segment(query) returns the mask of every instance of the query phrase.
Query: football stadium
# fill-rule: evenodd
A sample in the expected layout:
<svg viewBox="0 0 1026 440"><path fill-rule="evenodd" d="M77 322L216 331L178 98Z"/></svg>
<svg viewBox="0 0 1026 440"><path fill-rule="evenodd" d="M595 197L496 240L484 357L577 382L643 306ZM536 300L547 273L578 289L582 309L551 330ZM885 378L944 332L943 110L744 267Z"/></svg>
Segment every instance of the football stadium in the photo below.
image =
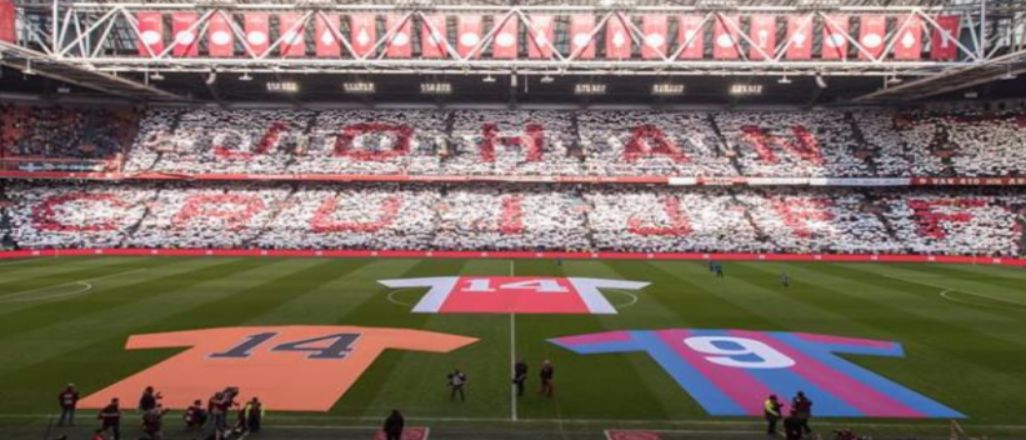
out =
<svg viewBox="0 0 1026 440"><path fill-rule="evenodd" d="M1026 79L1026 1L1003 0L0 0L0 440L572 439L577 440L768 439L799 440L1026 439Z"/></svg>

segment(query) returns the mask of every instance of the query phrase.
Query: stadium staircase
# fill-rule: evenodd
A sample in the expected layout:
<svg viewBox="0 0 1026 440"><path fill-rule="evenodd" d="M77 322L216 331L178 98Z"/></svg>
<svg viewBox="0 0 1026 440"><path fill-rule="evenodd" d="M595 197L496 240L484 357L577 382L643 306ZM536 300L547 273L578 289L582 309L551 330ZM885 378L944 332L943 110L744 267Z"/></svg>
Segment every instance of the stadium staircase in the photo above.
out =
<svg viewBox="0 0 1026 440"><path fill-rule="evenodd" d="M130 247L126 242L127 239L134 236L143 223L149 216L151 212L150 203L155 203L159 200L160 190L154 192L154 196L145 202L145 207L143 213L138 220L127 228L120 241L117 247Z"/></svg>
<svg viewBox="0 0 1026 440"><path fill-rule="evenodd" d="M267 231L271 230L270 226L275 222L277 218L286 208L294 203L293 198L298 190L298 186L295 184L290 184L290 192L277 204L272 206L273 211L268 217L266 222L260 226L256 234L243 241L243 246L246 248L257 248L256 244L259 240Z"/></svg>
<svg viewBox="0 0 1026 440"><path fill-rule="evenodd" d="M882 202L879 198L875 197L870 191L861 191L866 200L866 204L863 208L864 211L871 212L883 226L889 238L896 242L898 241L897 233L890 221L882 214L885 210L881 208Z"/></svg>
<svg viewBox="0 0 1026 440"><path fill-rule="evenodd" d="M850 128L854 138L858 142L860 150L862 153L862 160L866 163L871 175L875 176L879 176L878 168L875 159L881 153L877 145L869 143L866 139L862 130L851 112L844 112L844 118Z"/></svg>
<svg viewBox="0 0 1026 440"><path fill-rule="evenodd" d="M752 208L740 200L737 195L733 190L729 190L734 204L743 208L743 214L746 220L756 233L756 239L760 242L769 242L776 245L776 243L769 234L764 231L755 220L751 213Z"/></svg>
<svg viewBox="0 0 1026 440"><path fill-rule="evenodd" d="M738 155L735 146L728 142L722 132L713 114L707 114L707 119L716 136L721 147L716 150L720 150L726 153L734 169L739 175L742 175L742 167L737 158Z"/></svg>
<svg viewBox="0 0 1026 440"><path fill-rule="evenodd" d="M928 148L932 153L940 158L942 163L945 167L941 175L952 176L956 175L953 165L953 162L950 154L945 154L947 147L950 143L950 135L946 126L939 125L935 125L935 130L934 135L929 144Z"/></svg>
<svg viewBox="0 0 1026 440"><path fill-rule="evenodd" d="M572 113L570 119L571 132L572 138L570 146L567 151L568 155L578 158L582 163L586 161L586 155L580 143L581 136L580 131L580 126L577 113Z"/></svg>

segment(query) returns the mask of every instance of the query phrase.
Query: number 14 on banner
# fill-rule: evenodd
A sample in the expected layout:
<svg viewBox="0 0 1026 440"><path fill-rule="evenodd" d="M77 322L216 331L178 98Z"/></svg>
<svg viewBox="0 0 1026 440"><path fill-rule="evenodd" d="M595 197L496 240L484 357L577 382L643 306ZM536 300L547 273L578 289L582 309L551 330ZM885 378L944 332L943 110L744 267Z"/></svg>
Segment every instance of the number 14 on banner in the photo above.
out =
<svg viewBox="0 0 1026 440"><path fill-rule="evenodd" d="M412 309L413 313L491 313L556 314L617 314L616 310L600 289L640 290L650 283L644 282L574 277L565 278L553 277L431 277L427 278L380 280L381 284L394 289L427 288L427 292Z"/></svg>

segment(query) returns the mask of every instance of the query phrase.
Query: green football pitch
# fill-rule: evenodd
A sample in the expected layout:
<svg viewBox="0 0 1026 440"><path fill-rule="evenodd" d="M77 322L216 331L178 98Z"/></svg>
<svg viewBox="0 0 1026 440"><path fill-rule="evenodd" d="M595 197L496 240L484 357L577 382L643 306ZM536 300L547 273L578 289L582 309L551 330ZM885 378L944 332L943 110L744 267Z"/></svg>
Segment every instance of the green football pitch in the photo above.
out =
<svg viewBox="0 0 1026 440"><path fill-rule="evenodd" d="M905 357L843 356L860 366L968 415L961 423L970 434L1010 438L1026 436L1026 270L990 266L727 262L724 279L712 276L703 262L477 260L100 257L0 261L0 439L55 437L65 431L47 428L56 411L56 396L66 382L74 382L85 396L173 356L179 349L125 350L130 335L221 327L280 325L345 325L418 329L474 337L480 341L445 354L389 350L375 360L328 413L285 413L269 408L267 438L317 438L322 429L332 438L370 438L358 428L377 425L392 407L402 409L410 425L428 426L442 439L446 428L495 433L546 433L562 437L600 438L604 428L659 429L668 433L758 433L763 423L757 418L710 417L653 359L642 353L579 355L546 341L550 338L615 330L682 328L803 332L899 342L904 346ZM510 276L574 276L651 282L635 294L611 291L605 296L619 309L616 315L513 315L413 314L411 307L427 289L391 290L376 281L386 279L465 275ZM830 419L814 421L823 432L847 426L879 438L949 435L947 420ZM527 360L532 369L527 396L512 404L510 380L511 355ZM557 396L551 400L538 395L535 372L543 359L550 359L557 368ZM467 403L451 402L445 386L445 375L455 367L469 373ZM81 410L72 438L83 438L94 422L95 410ZM180 432L180 419L168 416L166 438L192 438ZM128 414L124 423L129 434L136 428L138 415ZM778 283L781 271L789 273L792 283L788 289ZM124 397L129 408L138 396Z"/></svg>

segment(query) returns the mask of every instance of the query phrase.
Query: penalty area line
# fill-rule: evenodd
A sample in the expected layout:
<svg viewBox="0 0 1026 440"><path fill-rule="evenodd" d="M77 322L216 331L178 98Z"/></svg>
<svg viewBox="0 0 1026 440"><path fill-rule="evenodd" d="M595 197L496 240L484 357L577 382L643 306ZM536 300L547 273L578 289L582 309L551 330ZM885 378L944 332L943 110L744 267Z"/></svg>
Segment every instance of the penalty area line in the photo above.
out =
<svg viewBox="0 0 1026 440"><path fill-rule="evenodd" d="M1026 308L1026 304L1015 301L1005 299L977 293L956 289L945 289L940 292L939 296L948 301L961 304L973 306L982 306L987 307L988 305L977 302L962 300L952 297L950 294L954 292L985 299L991 301L1018 308Z"/></svg>

